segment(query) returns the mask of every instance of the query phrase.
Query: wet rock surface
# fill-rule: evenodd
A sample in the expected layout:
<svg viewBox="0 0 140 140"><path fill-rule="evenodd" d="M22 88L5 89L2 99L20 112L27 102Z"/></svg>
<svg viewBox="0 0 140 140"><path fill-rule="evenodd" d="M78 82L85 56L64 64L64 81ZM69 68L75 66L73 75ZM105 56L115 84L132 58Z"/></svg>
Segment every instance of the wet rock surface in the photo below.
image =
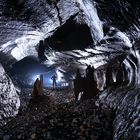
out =
<svg viewBox="0 0 140 140"><path fill-rule="evenodd" d="M89 100L84 101L80 103L75 103L72 99L69 103L64 100L59 101L58 96L61 98L61 94L63 94L63 99L69 96L70 97L66 99L70 99L72 98L72 94L66 94L66 91L52 91L51 94L41 96L37 99L25 101L29 103L28 104L25 109L22 108L19 114L4 126L2 130L1 129L0 137L4 139L47 139L54 140L58 139L62 140L69 139L105 139L107 140L112 139L113 135L113 123L115 112L111 110L111 109L107 111L103 109L100 107L95 106L95 99ZM53 102L55 101L57 97L57 102ZM28 93L30 93L29 89L28 88ZM31 95L27 95L28 97Z"/></svg>

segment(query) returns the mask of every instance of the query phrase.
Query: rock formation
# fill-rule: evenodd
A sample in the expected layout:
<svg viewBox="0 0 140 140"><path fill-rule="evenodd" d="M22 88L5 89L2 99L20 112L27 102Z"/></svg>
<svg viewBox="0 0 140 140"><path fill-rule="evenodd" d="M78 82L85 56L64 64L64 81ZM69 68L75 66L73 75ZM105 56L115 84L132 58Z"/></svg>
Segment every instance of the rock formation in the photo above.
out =
<svg viewBox="0 0 140 140"><path fill-rule="evenodd" d="M10 78L9 77L6 73L4 69L0 63L0 126L4 124L5 122L6 124L7 118L15 116L18 112L20 105L20 101L19 96L16 91L16 89L13 84Z"/></svg>
<svg viewBox="0 0 140 140"><path fill-rule="evenodd" d="M43 75L40 75L40 80L38 77L36 80L34 84L33 90L32 97L36 97L35 98L39 96L43 95Z"/></svg>
<svg viewBox="0 0 140 140"><path fill-rule="evenodd" d="M95 75L97 80L97 84L92 85L95 81L93 75L89 78L78 78L82 81L78 83L79 80L75 80L75 98L78 99L79 92L84 93L82 98L89 98L95 96L97 93L98 88L104 89L105 86L111 86L115 76L118 86L112 91L108 88L100 95L101 103L109 108L113 108L117 111L114 125L115 129L113 138L114 140L127 139L131 140L139 137L139 103L140 69L140 55L139 44L137 41L133 47L134 42L140 38L140 22L139 18L140 8L139 1L123 0L25 0L0 0L0 55L0 62L6 70L6 72L10 70L14 62L18 61L31 54L42 59L42 54L46 56L44 63L49 67L50 66L63 71L69 73L73 76L76 69L80 69L85 70L87 65L94 65L96 70ZM4 120L3 118L9 117L17 114L20 102L14 86L2 67L0 66L0 112L0 120ZM106 70L106 65L110 65L112 61L117 60L124 55L123 66L121 66L117 75L116 76L117 70ZM42 94L43 87L39 80L35 81L33 96L43 95ZM36 51L37 46L40 40L46 40L46 46L47 51L41 50L41 53ZM125 87L119 89L119 83L126 82ZM76 40L69 49L67 43L71 43L74 39ZM76 47L81 46L82 41L83 47ZM74 43L78 43L74 47Z"/></svg>
<svg viewBox="0 0 140 140"><path fill-rule="evenodd" d="M83 100L90 99L94 97L98 94L99 91L97 87L97 83L94 76L94 67L92 67L89 65L86 70L86 77L82 77L78 68L77 72L76 77L74 80L74 90L75 98L76 102L78 100ZM77 97L82 96L79 98Z"/></svg>

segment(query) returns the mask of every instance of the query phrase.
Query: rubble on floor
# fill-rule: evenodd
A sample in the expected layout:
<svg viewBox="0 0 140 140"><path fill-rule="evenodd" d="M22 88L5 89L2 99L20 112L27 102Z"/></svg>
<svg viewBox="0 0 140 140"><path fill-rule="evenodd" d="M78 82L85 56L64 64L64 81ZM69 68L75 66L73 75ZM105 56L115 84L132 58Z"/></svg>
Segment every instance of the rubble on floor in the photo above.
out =
<svg viewBox="0 0 140 140"><path fill-rule="evenodd" d="M23 106L19 114L4 126L3 125L2 133L0 133L0 138L8 140L23 139L37 139L44 140L42 139L52 140L81 139L79 140L90 139L96 140L101 139L107 140L112 139L113 135L113 122L115 114L114 110L107 111L102 109L100 106L98 108L95 104L95 99L83 101L83 102L76 103L72 98L73 93L58 91L50 91L52 92L46 91L47 94L39 97L39 98L34 100L29 98L28 99L23 96L28 104ZM28 91L28 95L26 92L26 96L30 97L30 90L25 89L24 92ZM66 95L70 101L64 100L64 97L66 100ZM61 96L63 93L63 99L60 100ZM56 100L56 102L53 101Z"/></svg>

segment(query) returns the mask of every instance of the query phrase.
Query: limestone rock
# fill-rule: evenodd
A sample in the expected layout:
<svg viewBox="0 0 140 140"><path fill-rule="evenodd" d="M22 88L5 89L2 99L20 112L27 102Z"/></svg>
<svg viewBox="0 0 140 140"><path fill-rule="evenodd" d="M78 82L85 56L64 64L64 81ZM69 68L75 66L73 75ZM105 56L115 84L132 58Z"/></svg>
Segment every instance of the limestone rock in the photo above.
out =
<svg viewBox="0 0 140 140"><path fill-rule="evenodd" d="M6 74L4 69L0 63L0 126L7 121L5 119L9 117L15 116L18 112L18 110L20 106L20 102L19 97L16 91L16 89L13 84L12 81L7 74Z"/></svg>

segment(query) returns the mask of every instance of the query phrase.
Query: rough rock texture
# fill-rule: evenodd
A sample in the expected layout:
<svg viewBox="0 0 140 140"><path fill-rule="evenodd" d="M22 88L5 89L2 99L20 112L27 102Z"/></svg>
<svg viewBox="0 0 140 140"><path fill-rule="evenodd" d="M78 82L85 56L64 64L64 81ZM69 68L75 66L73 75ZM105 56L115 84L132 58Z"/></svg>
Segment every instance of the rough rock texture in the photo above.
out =
<svg viewBox="0 0 140 140"><path fill-rule="evenodd" d="M41 96L34 100L26 101L27 104L28 102L28 106L25 111L23 110L19 113L17 117L11 121L5 126L3 127L2 132L2 136L0 133L0 138L3 139L9 138L10 139L43 139L54 140L59 139L64 140L77 139L81 140L82 139L92 139L97 140L99 139L110 140L112 139L113 131L113 125L112 125L114 117L114 112L110 110L111 111L107 111L103 110L99 107L99 108L95 106L95 100L88 100L84 102L77 104L72 100L70 101L72 95L71 90L69 94L68 92L70 91L63 91L54 90L52 91L45 91L45 93L51 92L52 96ZM30 95L30 89L27 90L22 92L23 96L28 96L28 92ZM23 102L24 98L22 98Z"/></svg>
<svg viewBox="0 0 140 140"><path fill-rule="evenodd" d="M5 0L4 4L0 3L2 5L3 9L1 9L1 21L0 19L1 24L0 28L2 28L1 32L0 32L2 40L1 39L0 46L1 44L0 50L7 53L7 45L8 47L8 53L11 53L15 58L19 60L30 54L31 51L33 55L37 55L35 48L35 47L39 42L39 40L44 39L50 35L55 31L57 27L61 26L70 16L75 14L79 12L79 8L76 6L76 2L74 1L67 0L67 1L62 0L56 4L52 3L48 3L48 1L39 0L41 1L39 1L35 0L23 2L14 1L13 3ZM11 15L10 7L13 11ZM22 10L20 9L22 6ZM61 16L61 20L60 22L60 18ZM16 53L18 50L18 54Z"/></svg>
<svg viewBox="0 0 140 140"><path fill-rule="evenodd" d="M83 69L90 64L96 68L95 77L96 75L99 89L103 90L105 85L105 76L106 66L100 67L105 64L115 66L120 58L124 58L123 63L127 71L128 83L126 87L110 90L105 90L100 96L100 102L116 109L117 110L116 118L114 124L115 128L114 139L136 139L140 137L139 130L139 98L138 100L139 90L140 79L139 81L140 74L139 69L140 65L139 63L140 57L139 50L132 45L136 38L139 38L140 28L139 11L139 1L123 0L60 0L56 2L52 2L52 0L27 0L25 1L21 0L17 1L5 0L0 0L0 51L5 55L0 57L0 61L4 67L8 67L11 61L21 60L23 58L31 54L37 57L36 46L40 40L43 40L53 35L58 29L63 28L62 26L72 17L77 23L88 25L94 44L89 45L84 50L55 51L51 48L45 52L47 59L45 63L46 65L55 67L62 71L73 74L77 68ZM3 105L2 110L6 115L5 116L1 115L1 119L11 114L14 115L14 113L19 106L19 101L14 87L9 79L2 69L1 76L2 83L0 87L5 96L2 93ZM11 105L12 105L14 112L10 112L12 110L11 106L6 105L8 100ZM116 73L115 67L113 67L113 75L117 74ZM134 90L128 88L136 86ZM10 100L11 96L14 103ZM9 112L11 113L7 114L5 112Z"/></svg>
<svg viewBox="0 0 140 140"><path fill-rule="evenodd" d="M139 81L140 73L139 75L140 67L139 60L140 56L139 49L139 40L138 42L134 44L130 54L124 59L124 64L125 64L127 68L128 74L129 83L126 85L120 84L120 86L118 87L110 87L102 92L101 94L100 92L99 98L97 102L98 105L103 105L103 108L111 108L116 111L116 114L114 122L114 140L127 139L129 140L136 139L136 140L140 138L140 131L139 127L140 121L140 116L139 118L140 109L139 111L140 106L139 95L140 97L139 87L140 79Z"/></svg>
<svg viewBox="0 0 140 140"><path fill-rule="evenodd" d="M7 74L5 72L1 64L0 65L0 126L5 122L7 121L5 119L9 117L15 116L18 112L18 110L20 106L20 102L19 97L13 84L11 80Z"/></svg>
<svg viewBox="0 0 140 140"><path fill-rule="evenodd" d="M109 1L105 0L101 0L97 1L91 0L83 1L85 0L61 0L55 3L50 0L43 1L45 0L16 1L4 0L0 2L0 24L1 22L0 31L0 35L1 39L0 44L1 45L0 50L6 53L11 53L15 58L19 60L28 55L29 55L32 50L32 54L36 55L35 47L38 43L40 39L44 39L51 35L73 15L75 15L75 19L80 23L86 23L89 27L94 41L99 41L103 38L106 33L106 27L114 27L119 29L127 34L131 39L139 37L139 3L133 1L133 3L129 0L122 1L118 0ZM17 54L16 52L20 52Z"/></svg>
<svg viewBox="0 0 140 140"><path fill-rule="evenodd" d="M140 24L139 15L140 11L139 6L140 8L140 3L138 1L126 0L95 0L97 3L97 8L98 14L100 18L103 22L105 26L111 26L115 27L119 29L123 32L124 32L133 40L140 37L139 35L140 29Z"/></svg>
<svg viewBox="0 0 140 140"><path fill-rule="evenodd" d="M140 119L139 115L140 111L139 109L140 107L140 102L139 98L140 94L139 91L140 89L135 87L131 88L121 87L122 88L114 89L109 89L100 94L99 98L98 103L103 104L104 108L113 108L116 112L116 116L114 122L114 140L126 139L130 140L134 139L138 140L140 136L140 127L139 129Z"/></svg>
<svg viewBox="0 0 140 140"><path fill-rule="evenodd" d="M17 1L11 2L8 0L4 0L4 2L1 2L0 5L3 7L0 12L1 12L0 22L1 24L0 28L2 29L0 33L0 35L2 39L0 42L0 51L4 52L5 53L11 53L13 57L19 60L25 57L26 56L30 55L30 52L36 56L37 56L36 49L35 51L35 47L39 42L39 40L44 39L51 35L72 16L74 16L76 21L79 23L86 23L89 27L94 41L100 41L103 37L103 33L102 24L98 16L96 9L92 1L83 2L82 0L77 1L73 0L61 0L56 3L41 0L39 1L35 0L23 2L19 2ZM12 13L11 15L11 11L13 11Z"/></svg>

